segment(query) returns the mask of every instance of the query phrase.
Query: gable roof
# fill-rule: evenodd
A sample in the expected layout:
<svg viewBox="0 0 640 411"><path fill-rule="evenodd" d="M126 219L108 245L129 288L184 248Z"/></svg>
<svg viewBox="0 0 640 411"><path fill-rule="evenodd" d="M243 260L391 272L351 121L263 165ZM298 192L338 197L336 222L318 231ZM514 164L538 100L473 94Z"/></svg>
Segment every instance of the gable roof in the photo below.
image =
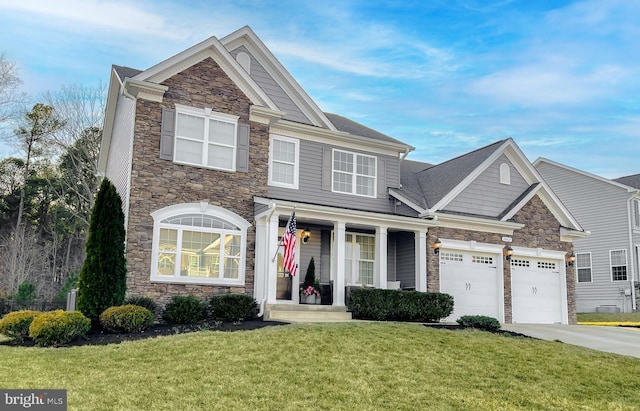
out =
<svg viewBox="0 0 640 411"><path fill-rule="evenodd" d="M324 113L334 126L336 130L359 136L370 138L379 141L406 145L406 144L389 136L342 116L330 113Z"/></svg>
<svg viewBox="0 0 640 411"><path fill-rule="evenodd" d="M621 177L621 178L612 180L581 170L577 169L573 167L544 158L537 158L533 163L534 167L538 168L542 163L546 163L590 178L594 179L598 181L613 185L629 192L635 191L637 189L633 185L627 184L623 181L633 182L635 181L634 176ZM624 180L622 181L617 181L619 180Z"/></svg>
<svg viewBox="0 0 640 411"><path fill-rule="evenodd" d="M636 175L631 175L617 178L612 180L619 183L638 189L640 189L640 174L634 174Z"/></svg>

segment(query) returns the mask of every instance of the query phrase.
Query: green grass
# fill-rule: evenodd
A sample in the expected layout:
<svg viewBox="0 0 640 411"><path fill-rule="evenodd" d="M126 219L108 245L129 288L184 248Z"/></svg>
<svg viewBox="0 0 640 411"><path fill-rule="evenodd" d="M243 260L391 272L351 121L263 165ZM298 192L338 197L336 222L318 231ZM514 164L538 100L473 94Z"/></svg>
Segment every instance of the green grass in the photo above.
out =
<svg viewBox="0 0 640 411"><path fill-rule="evenodd" d="M640 312L635 312L631 313L578 313L577 316L578 322L640 322Z"/></svg>
<svg viewBox="0 0 640 411"><path fill-rule="evenodd" d="M640 375L640 359L599 352L562 343L502 336L473 330L455 331L431 329L417 324L380 323L343 323L271 327L252 331L228 333L208 331L105 346L90 346L55 349L0 347L0 388L67 388L69 410L390 410L630 410L640 408L640 392L636 383Z"/></svg>

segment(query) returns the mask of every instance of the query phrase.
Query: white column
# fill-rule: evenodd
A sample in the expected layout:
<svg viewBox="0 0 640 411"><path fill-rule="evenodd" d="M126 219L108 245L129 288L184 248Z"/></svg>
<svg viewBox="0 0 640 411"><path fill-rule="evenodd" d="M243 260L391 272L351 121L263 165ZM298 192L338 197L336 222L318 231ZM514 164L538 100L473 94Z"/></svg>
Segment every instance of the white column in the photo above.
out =
<svg viewBox="0 0 640 411"><path fill-rule="evenodd" d="M268 249L266 277L266 287L267 303L272 304L276 304L277 271L277 258L274 257L278 251L278 227L279 215L274 213L270 218L268 222L267 233Z"/></svg>
<svg viewBox="0 0 640 411"><path fill-rule="evenodd" d="M427 292L427 230L419 230L414 233L415 237L415 287L416 291Z"/></svg>
<svg viewBox="0 0 640 411"><path fill-rule="evenodd" d="M335 259L334 287L333 306L345 306L345 235L346 229L345 222L339 221L334 223L334 232L333 255Z"/></svg>
<svg viewBox="0 0 640 411"><path fill-rule="evenodd" d="M374 273L374 287L377 288L386 289L387 287L387 227L376 227L375 246L375 257L376 259Z"/></svg>
<svg viewBox="0 0 640 411"><path fill-rule="evenodd" d="M263 217L256 220L256 239L254 273L254 285L253 296L258 303L262 310L266 297L266 286L267 267L269 243L267 233L267 223L266 218Z"/></svg>

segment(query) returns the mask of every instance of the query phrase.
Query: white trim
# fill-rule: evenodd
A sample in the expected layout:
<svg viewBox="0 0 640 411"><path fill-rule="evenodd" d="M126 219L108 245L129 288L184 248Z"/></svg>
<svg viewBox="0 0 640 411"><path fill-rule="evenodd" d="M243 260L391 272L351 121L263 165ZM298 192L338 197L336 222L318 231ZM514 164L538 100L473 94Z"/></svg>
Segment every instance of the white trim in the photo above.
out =
<svg viewBox="0 0 640 411"><path fill-rule="evenodd" d="M566 251L561 251L551 250L539 248L527 248L523 247L513 246L513 256L519 256L560 260L564 261L566 255ZM564 263L559 265L564 266Z"/></svg>
<svg viewBox="0 0 640 411"><path fill-rule="evenodd" d="M592 253L590 252L576 252L575 255L576 259L574 264L576 279L576 283L579 284L586 284L593 283L593 264ZM587 269L585 268L589 268L590 272L590 281L579 281L579 269ZM578 262L579 260L578 256L583 254L589 256L589 266L581 267L579 267Z"/></svg>
<svg viewBox="0 0 640 411"><path fill-rule="evenodd" d="M270 134L269 139L269 155L268 178L268 185L278 187L288 188L297 190L299 187L299 167L300 163L299 146L299 140L293 138L282 136L275 134ZM283 182L273 181L273 164L275 160L273 158L273 145L275 140L278 140L289 143L294 145L294 152L295 158L293 164L293 184L288 184ZM290 164L283 161L279 161L283 163Z"/></svg>
<svg viewBox="0 0 640 411"><path fill-rule="evenodd" d="M378 170L378 164L376 156L348 151L336 148L332 148L331 171L331 191L335 193L346 194L371 198L377 198ZM343 171L335 169L335 158L336 152L352 155L352 172ZM350 192L342 191L334 189L335 173L346 174L351 174L351 179L352 191ZM375 174L373 175L358 174L357 169L357 156L369 158L374 160L374 170ZM373 178L373 194L371 195L357 193L357 179L359 176L367 178Z"/></svg>
<svg viewBox="0 0 640 411"><path fill-rule="evenodd" d="M510 168L509 164L505 163L501 163L499 169L499 178L500 184L510 185L511 183L511 177Z"/></svg>
<svg viewBox="0 0 640 411"><path fill-rule="evenodd" d="M410 200L405 196L399 193L392 188L390 188L389 191L389 195L395 198L414 210L420 214L425 213L427 210L421 207L411 200ZM426 218L426 216L424 217L421 216L419 217Z"/></svg>
<svg viewBox="0 0 640 411"><path fill-rule="evenodd" d="M152 244L152 254L150 270L150 283L169 283L215 285L228 286L238 285L243 286L245 282L246 246L247 229L252 225L248 221L231 211L205 202L199 203L188 203L169 206L150 213L154 221ZM180 255L176 249L175 271L173 276L156 275L155 270L158 264L160 228L176 229L175 225L165 225L161 221L172 216L191 213L210 215L228 222L237 227L239 230L221 229L209 229L197 227L183 226L190 231L211 232L240 236L240 247L241 253L239 258L238 279L196 277L183 277L178 275L180 264ZM178 231L178 244L180 244L182 231Z"/></svg>
<svg viewBox="0 0 640 411"><path fill-rule="evenodd" d="M619 283L628 282L630 277L629 269L629 265L628 250L623 248L624 249L615 249L609 250L609 254L610 282L613 283ZM616 267L620 267L624 266L626 269L626 278L622 280L614 280L613 275L612 252L624 251L625 263L624 265L616 265Z"/></svg>

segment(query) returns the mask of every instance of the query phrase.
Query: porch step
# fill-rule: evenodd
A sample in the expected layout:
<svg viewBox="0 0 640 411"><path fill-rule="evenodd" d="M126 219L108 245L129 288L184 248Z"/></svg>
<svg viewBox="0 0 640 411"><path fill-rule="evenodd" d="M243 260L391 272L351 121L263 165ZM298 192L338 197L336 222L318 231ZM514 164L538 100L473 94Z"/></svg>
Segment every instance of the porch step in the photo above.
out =
<svg viewBox="0 0 640 411"><path fill-rule="evenodd" d="M325 305L285 304L266 304L263 320L268 321L303 322L339 322L352 320L352 315L347 311L346 307L342 307Z"/></svg>

